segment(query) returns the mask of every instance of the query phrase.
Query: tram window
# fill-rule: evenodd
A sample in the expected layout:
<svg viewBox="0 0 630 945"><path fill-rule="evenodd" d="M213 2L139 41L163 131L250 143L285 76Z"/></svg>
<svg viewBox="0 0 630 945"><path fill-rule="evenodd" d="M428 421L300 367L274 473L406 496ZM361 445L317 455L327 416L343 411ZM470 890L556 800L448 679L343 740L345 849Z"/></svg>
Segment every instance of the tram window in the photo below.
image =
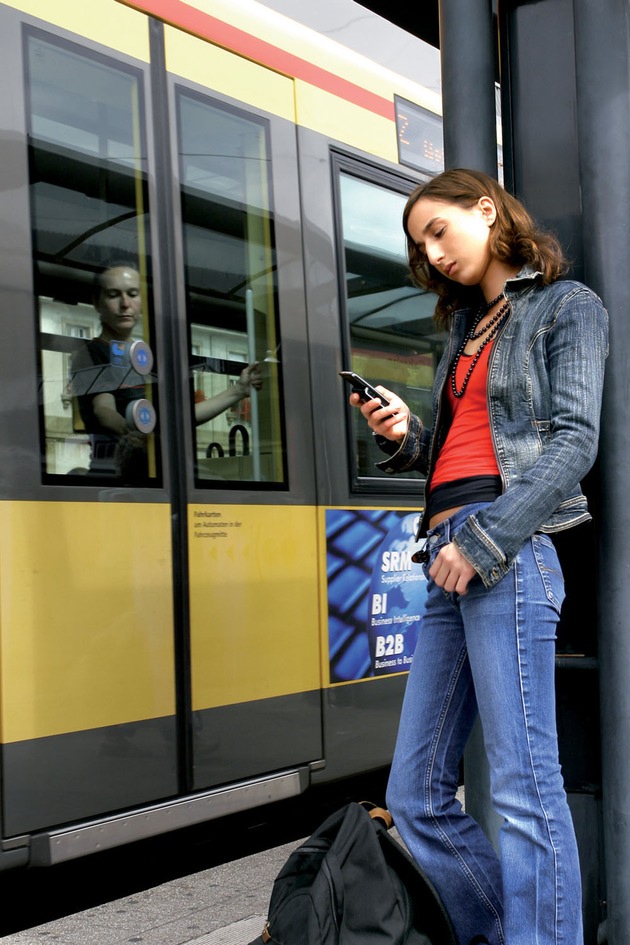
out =
<svg viewBox="0 0 630 945"><path fill-rule="evenodd" d="M194 407L195 476L197 484L214 488L223 483L233 486L253 481L276 488L286 486L286 462L283 423L273 210L267 122L180 89L178 95L180 170L190 369Z"/></svg>
<svg viewBox="0 0 630 945"><path fill-rule="evenodd" d="M157 415L155 377L151 370L153 338L142 73L35 31L25 33L25 60L31 220L40 374L40 407L43 479L58 484L73 476L78 485L102 480L133 485L159 485L159 462L153 430Z"/></svg>
<svg viewBox="0 0 630 945"><path fill-rule="evenodd" d="M399 395L426 423L431 418L431 391L436 367L444 347L445 335L436 330L432 318L436 298L411 284L408 272L402 215L407 195L340 169L338 178L345 281L345 303L348 353L347 366L374 384L382 384ZM353 409L350 414L354 462L354 481L390 478L374 466L384 458L365 423ZM421 474L410 472L395 478L417 479Z"/></svg>

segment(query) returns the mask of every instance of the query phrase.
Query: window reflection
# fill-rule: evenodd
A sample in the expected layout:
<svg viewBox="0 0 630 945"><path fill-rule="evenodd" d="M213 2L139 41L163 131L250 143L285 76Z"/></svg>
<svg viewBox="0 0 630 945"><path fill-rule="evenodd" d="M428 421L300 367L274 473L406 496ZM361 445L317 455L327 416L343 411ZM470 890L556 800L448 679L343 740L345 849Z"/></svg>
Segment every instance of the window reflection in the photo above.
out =
<svg viewBox="0 0 630 945"><path fill-rule="evenodd" d="M277 324L277 292L267 123L180 90L178 101L182 206L191 371L195 417L195 472L198 483L257 481L275 485L286 484L285 451L281 404L280 343Z"/></svg>
<svg viewBox="0 0 630 945"><path fill-rule="evenodd" d="M346 291L346 316L349 334L351 369L375 384L381 384L396 393L427 423L431 418L430 394L436 366L444 346L444 335L437 332L432 321L435 298L412 285L408 273L402 216L406 195L341 170L339 174ZM367 425L352 410L351 419L357 477L387 476L374 466L383 456L376 446ZM406 473L405 478L418 478L420 473Z"/></svg>
<svg viewBox="0 0 630 945"><path fill-rule="evenodd" d="M133 261L120 260L110 262L94 280L94 306L100 321L99 333L93 338L85 341L71 356L71 390L83 428L90 438L90 461L88 472L92 475L118 477L127 483L140 485L148 479L147 433L153 432L154 420L146 396L144 378L146 362L137 363L138 350L148 357L146 349L139 346L133 335L141 316L141 296L140 275Z"/></svg>
<svg viewBox="0 0 630 945"><path fill-rule="evenodd" d="M99 479L134 484L157 483L159 469L150 415L155 423L156 392L153 372L145 370L144 354L151 355L152 331L143 98L140 73L33 31L26 36L27 123L29 134L29 168L34 277L39 333L43 478L55 482L59 476L81 476L85 483ZM103 271L110 269L114 285L103 287ZM114 316L114 297L123 299L121 312ZM132 302L128 290L119 291L125 281L133 283Z"/></svg>

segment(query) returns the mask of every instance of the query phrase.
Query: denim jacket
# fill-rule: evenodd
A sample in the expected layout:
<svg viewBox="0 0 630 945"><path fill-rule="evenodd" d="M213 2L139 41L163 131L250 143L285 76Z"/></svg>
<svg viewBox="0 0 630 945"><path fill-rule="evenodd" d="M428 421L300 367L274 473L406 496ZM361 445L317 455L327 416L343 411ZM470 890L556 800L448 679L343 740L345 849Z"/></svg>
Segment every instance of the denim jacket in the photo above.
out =
<svg viewBox="0 0 630 945"><path fill-rule="evenodd" d="M525 541L536 532L557 532L590 519L580 482L594 463L597 451L605 359L608 352L608 316L597 295L578 282L559 281L543 287L538 273L526 268L505 283L505 296L511 303L511 314L493 345L489 358L487 390L491 434L504 492L488 506L469 518L454 540L460 551L479 574L485 586L491 587L504 576ZM376 436L380 449L393 455L376 465L389 474L418 469L430 478L439 447L446 434L440 415L442 394L451 361L463 340L473 314L469 308L453 313L449 344L437 368L433 393L433 428L425 428L417 416L411 415L406 437L400 445ZM427 530L423 520L417 537Z"/></svg>

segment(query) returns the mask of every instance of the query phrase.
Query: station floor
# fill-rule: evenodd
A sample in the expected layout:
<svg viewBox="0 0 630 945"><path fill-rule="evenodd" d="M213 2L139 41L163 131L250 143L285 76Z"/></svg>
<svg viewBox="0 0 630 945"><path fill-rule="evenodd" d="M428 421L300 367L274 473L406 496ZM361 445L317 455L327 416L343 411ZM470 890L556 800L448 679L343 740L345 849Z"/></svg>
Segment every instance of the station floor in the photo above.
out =
<svg viewBox="0 0 630 945"><path fill-rule="evenodd" d="M0 938L2 945L114 945L248 945L261 933L266 917L273 881L289 855L302 841L296 841L157 886L125 898Z"/></svg>

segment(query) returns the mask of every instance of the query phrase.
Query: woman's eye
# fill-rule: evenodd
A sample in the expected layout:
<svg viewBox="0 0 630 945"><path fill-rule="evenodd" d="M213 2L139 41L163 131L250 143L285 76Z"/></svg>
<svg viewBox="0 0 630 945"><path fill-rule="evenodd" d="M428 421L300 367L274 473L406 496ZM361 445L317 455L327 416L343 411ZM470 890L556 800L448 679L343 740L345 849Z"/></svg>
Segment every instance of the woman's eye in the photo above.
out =
<svg viewBox="0 0 630 945"><path fill-rule="evenodd" d="M444 233L445 227L443 227L436 231L434 235L436 239L439 239Z"/></svg>

